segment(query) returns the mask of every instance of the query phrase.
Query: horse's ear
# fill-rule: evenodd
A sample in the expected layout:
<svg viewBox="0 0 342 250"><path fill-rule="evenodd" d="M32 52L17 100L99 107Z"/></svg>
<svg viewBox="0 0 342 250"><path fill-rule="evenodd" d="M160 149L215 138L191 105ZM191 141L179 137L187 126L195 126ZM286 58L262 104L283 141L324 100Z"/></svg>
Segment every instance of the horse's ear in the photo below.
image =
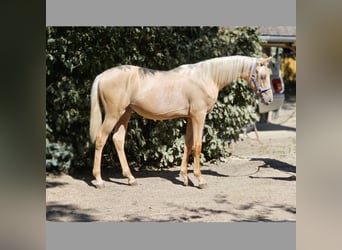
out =
<svg viewBox="0 0 342 250"><path fill-rule="evenodd" d="M268 64L271 60L273 57L271 56L267 58L262 58L258 60L258 65L260 66L264 65L268 65Z"/></svg>

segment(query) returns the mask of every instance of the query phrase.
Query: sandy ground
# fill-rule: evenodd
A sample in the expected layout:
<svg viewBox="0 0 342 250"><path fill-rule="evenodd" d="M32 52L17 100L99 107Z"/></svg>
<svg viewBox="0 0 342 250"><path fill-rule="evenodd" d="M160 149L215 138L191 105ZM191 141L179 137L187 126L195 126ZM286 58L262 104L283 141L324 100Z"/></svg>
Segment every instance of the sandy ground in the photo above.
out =
<svg viewBox="0 0 342 250"><path fill-rule="evenodd" d="M207 189L196 188L197 182L192 173L192 167L189 168L189 177L195 184L187 187L183 186L182 180L179 176L179 167L165 170L136 171L132 173L138 180L138 186L128 186L127 181L119 172L115 172L111 169L103 169L103 176L105 183L105 188L100 190L93 187L91 173L76 176L64 175L59 176L47 175L46 180L46 220L51 221L147 221L210 222L263 221L296 221L296 103L285 103L278 118L267 124L258 124L259 143L255 131L248 132L241 140L230 148L232 155L221 162L213 164L205 164L202 168L202 172L208 183Z"/></svg>

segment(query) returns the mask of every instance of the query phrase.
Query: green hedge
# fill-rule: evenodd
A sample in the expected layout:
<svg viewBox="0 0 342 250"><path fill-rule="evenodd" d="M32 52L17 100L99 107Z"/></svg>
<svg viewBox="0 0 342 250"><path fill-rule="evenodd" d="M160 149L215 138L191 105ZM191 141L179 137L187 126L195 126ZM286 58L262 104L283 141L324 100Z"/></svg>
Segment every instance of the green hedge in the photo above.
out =
<svg viewBox="0 0 342 250"><path fill-rule="evenodd" d="M47 126L46 161L47 170L63 171L83 167L92 167L94 146L90 144L89 133L90 87L96 75L108 68L123 64L132 64L155 69L168 70L183 64L193 63L213 57L232 55L260 55L261 51L257 27L241 27L233 29L215 27L60 27L46 27L46 34L46 122ZM185 119L179 119L164 121L146 120L133 113L129 126L125 145L127 157L130 163L159 166L171 166L180 164L183 149L185 128ZM244 81L240 81L225 89L220 93L218 101L214 109L207 117L204 133L202 160L213 160L225 155L225 146L228 141L237 139L242 128L257 119L252 105L254 100L252 92ZM114 148L110 137L105 147L103 163L112 158L118 162Z"/></svg>

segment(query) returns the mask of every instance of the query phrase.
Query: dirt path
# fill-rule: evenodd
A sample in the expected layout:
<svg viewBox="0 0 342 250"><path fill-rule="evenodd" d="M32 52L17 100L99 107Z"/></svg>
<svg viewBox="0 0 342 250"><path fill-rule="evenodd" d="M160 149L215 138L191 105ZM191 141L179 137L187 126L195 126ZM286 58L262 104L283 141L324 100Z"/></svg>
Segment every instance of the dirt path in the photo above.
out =
<svg viewBox="0 0 342 250"><path fill-rule="evenodd" d="M50 221L159 221L206 222L251 221L296 221L296 103L286 103L281 111L278 119L258 127L258 132L261 143L257 140L255 132L249 132L244 138L232 147L232 156L216 164L207 164L202 167L202 171L209 185L206 189L199 189L194 186L184 187L179 176L179 168L175 168L165 171L142 171L133 173L137 179L139 185L131 187L127 185L127 180L122 177L121 173L104 170L105 189L96 190L91 184L92 176L88 175L72 177L68 175L56 176L50 175L46 177L46 218ZM197 184L190 167L189 178Z"/></svg>

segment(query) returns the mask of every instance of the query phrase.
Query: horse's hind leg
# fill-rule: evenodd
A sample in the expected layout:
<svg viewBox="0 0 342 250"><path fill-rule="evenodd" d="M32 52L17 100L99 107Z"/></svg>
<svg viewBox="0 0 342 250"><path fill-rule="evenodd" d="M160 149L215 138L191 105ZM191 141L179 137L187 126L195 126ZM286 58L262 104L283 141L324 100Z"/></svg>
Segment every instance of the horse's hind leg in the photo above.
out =
<svg viewBox="0 0 342 250"><path fill-rule="evenodd" d="M96 179L96 184L95 184L97 188L103 188L104 186L103 179L102 181L101 174L101 159L102 151L108 137L108 136L112 130L116 122L116 120L112 117L106 117L103 122L100 129L97 134L96 136L95 147L95 153L93 169L93 175Z"/></svg>
<svg viewBox="0 0 342 250"><path fill-rule="evenodd" d="M135 185L137 184L136 180L132 174L128 165L126 157L124 150L124 146L125 136L127 130L128 122L130 118L131 114L131 110L128 108L122 116L115 127L113 138L113 141L117 151L120 162L122 169L123 176L127 177L128 179L128 184L131 185Z"/></svg>

